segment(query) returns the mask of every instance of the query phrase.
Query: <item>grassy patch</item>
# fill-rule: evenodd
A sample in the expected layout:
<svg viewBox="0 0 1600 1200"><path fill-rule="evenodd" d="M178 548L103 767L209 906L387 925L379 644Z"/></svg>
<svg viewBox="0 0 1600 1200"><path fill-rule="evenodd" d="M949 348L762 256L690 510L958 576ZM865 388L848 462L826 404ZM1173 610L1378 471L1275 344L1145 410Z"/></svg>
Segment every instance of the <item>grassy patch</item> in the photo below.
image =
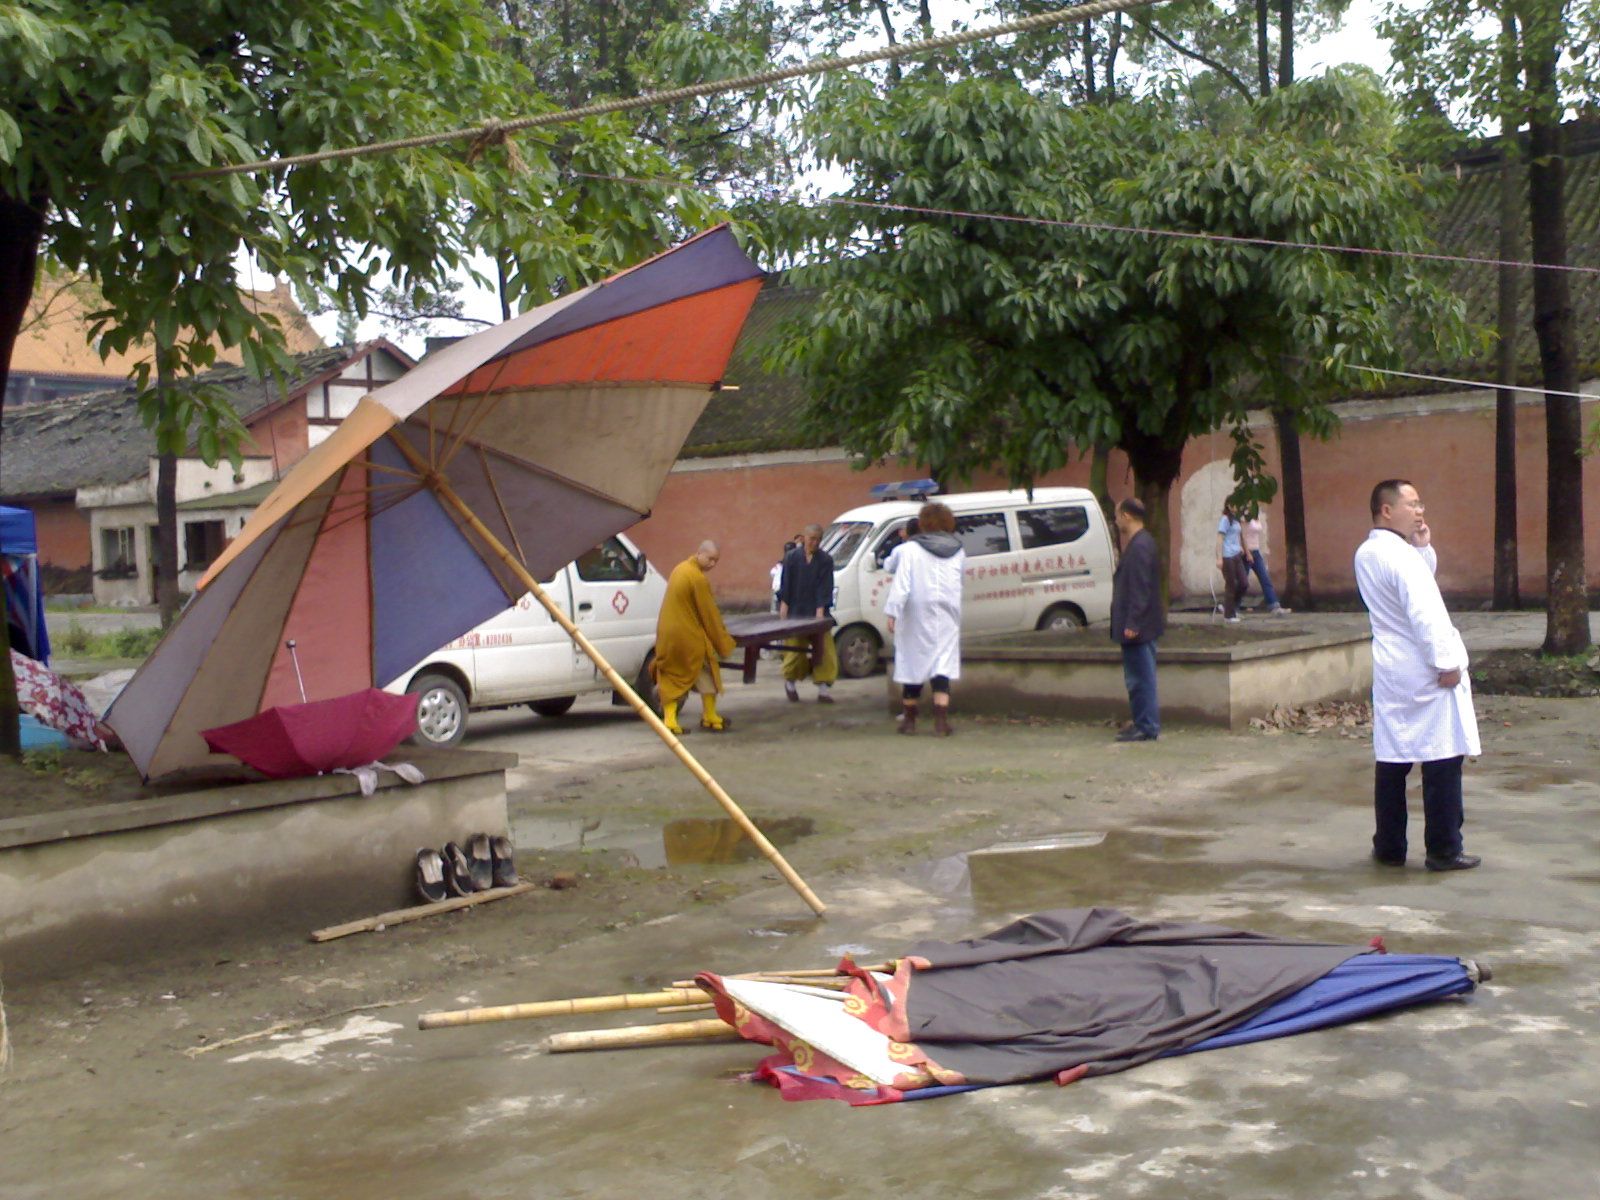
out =
<svg viewBox="0 0 1600 1200"><path fill-rule="evenodd" d="M76 658L141 659L147 657L161 637L161 630L154 628L131 628L97 634L85 629L77 621L69 622L68 629L55 638L53 648L56 653Z"/></svg>
<svg viewBox="0 0 1600 1200"><path fill-rule="evenodd" d="M1481 694L1538 697L1600 697L1600 650L1591 649L1575 655L1565 656L1547 656L1535 650L1503 650L1489 652L1472 660L1470 671L1474 691Z"/></svg>

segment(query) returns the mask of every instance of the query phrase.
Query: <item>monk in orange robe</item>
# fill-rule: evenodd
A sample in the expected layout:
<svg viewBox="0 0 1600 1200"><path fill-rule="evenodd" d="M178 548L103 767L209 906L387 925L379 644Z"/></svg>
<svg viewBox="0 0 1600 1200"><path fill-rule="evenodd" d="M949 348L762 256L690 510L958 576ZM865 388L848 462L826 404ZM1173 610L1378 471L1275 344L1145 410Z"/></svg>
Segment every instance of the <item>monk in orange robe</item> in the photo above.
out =
<svg viewBox="0 0 1600 1200"><path fill-rule="evenodd" d="M661 701L664 722L674 734L683 734L678 718L679 705L692 689L700 695L703 708L701 728L715 732L725 731L730 725L716 710L716 697L723 691L718 659L732 652L736 643L725 627L706 575L721 557L716 543L707 541L671 572L660 614L652 669Z"/></svg>

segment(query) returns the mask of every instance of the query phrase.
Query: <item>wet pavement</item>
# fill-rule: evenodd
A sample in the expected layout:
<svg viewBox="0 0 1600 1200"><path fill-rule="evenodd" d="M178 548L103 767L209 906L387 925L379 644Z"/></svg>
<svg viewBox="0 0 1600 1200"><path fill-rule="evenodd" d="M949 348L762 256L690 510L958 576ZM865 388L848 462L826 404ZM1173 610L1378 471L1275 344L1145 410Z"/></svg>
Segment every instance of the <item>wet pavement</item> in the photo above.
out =
<svg viewBox="0 0 1600 1200"><path fill-rule="evenodd" d="M588 932L568 944L474 960L472 926L428 923L318 950L317 998L326 1006L401 1000L190 1058L205 973L167 1001L152 993L87 1027L73 1016L77 983L6 993L16 1060L0 1090L0 1195L10 1200L74 1197L581 1197L651 1195L810 1200L871 1194L1013 1198L1507 1198L1600 1193L1600 713L1590 701L1503 701L1484 704L1486 756L1468 770L1468 848L1486 858L1478 871L1439 875L1370 865L1370 748L1363 739L1170 731L1154 746L1110 747L1104 726L966 722L948 742L896 740L882 721L882 680L841 684L838 712L784 704L770 681L729 697L736 736L691 738L690 747L787 842L785 851L832 907L818 922L756 862L703 868L738 883L731 898ZM650 1021L648 1014L418 1032L421 1011L640 989L696 970L825 965L845 951L874 962L918 939L968 937L1030 910L1081 903L1355 944L1381 933L1392 949L1487 960L1496 976L1473 995L1331 1030L1159 1062L1061 1089L1046 1083L872 1109L781 1101L773 1090L735 1081L762 1053L734 1043L551 1056L539 1044L549 1031ZM588 699L557 722L513 711L478 720L472 744L521 753L512 809L519 838L648 872L679 843L713 864L732 845L709 802L627 714ZM506 900L474 928L534 938L542 909ZM207 1011L233 1034L266 1027L283 1014L259 1001ZM442 967L409 993L399 985L406 959ZM294 981L306 967L287 950L271 971Z"/></svg>

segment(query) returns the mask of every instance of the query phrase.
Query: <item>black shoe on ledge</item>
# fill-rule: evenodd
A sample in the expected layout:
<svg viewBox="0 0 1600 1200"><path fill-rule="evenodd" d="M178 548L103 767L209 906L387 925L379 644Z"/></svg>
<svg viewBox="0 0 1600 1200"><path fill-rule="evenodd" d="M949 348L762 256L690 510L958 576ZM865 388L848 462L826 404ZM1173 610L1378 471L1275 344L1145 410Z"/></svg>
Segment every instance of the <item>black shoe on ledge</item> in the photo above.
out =
<svg viewBox="0 0 1600 1200"><path fill-rule="evenodd" d="M1425 860L1425 866L1430 871L1444 871L1467 870L1475 868L1481 864L1481 857L1458 852L1455 856L1448 858L1441 858L1429 857Z"/></svg>

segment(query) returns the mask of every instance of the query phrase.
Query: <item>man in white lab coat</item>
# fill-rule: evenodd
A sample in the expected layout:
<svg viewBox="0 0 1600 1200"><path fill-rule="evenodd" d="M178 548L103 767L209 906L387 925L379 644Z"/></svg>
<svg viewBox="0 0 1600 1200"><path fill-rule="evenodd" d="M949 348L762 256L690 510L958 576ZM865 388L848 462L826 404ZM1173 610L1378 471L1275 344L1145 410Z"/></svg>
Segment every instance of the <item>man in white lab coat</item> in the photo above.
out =
<svg viewBox="0 0 1600 1200"><path fill-rule="evenodd" d="M1376 829L1372 857L1383 865L1403 866L1406 858L1406 779L1414 762L1422 763L1426 867L1434 871L1463 870L1479 866L1480 858L1463 852L1462 764L1465 757L1481 754L1468 674L1468 657L1462 638L1452 624L1436 582L1437 557L1417 489L1406 480L1392 479L1377 484L1370 499L1374 527L1355 555L1355 573L1360 594L1368 610L1372 630Z"/></svg>

